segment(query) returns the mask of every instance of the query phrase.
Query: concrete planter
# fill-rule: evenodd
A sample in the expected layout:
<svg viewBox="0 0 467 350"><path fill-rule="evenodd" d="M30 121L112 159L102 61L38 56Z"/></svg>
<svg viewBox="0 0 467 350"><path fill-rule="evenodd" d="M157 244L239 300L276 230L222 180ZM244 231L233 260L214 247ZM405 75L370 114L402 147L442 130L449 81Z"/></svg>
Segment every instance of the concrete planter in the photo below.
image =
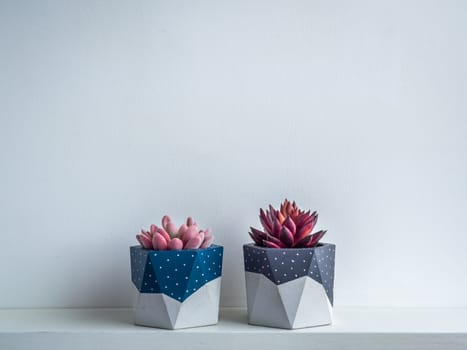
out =
<svg viewBox="0 0 467 350"><path fill-rule="evenodd" d="M170 329L176 329L211 325L218 322L220 290L222 267L223 247L212 244L209 248L192 250L168 251L159 251L143 249L139 246L130 247L131 269L132 280L136 290L136 299L134 305L134 322L138 325Z"/></svg>
<svg viewBox="0 0 467 350"><path fill-rule="evenodd" d="M247 296L248 318L250 324L290 329L332 324L332 314L334 275L335 245L324 243L312 248L291 248L277 249L262 247L252 244L243 245Z"/></svg>

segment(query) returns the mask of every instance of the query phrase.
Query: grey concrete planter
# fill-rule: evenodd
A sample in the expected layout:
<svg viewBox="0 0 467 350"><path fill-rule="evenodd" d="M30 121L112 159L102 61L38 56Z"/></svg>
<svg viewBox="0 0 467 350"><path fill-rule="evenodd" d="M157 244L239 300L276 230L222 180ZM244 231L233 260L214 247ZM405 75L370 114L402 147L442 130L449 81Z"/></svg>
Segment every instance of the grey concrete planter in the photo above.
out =
<svg viewBox="0 0 467 350"><path fill-rule="evenodd" d="M332 324L332 314L334 275L335 245L324 243L312 248L291 248L277 249L262 247L252 244L243 245L247 296L248 320L250 324L290 329Z"/></svg>

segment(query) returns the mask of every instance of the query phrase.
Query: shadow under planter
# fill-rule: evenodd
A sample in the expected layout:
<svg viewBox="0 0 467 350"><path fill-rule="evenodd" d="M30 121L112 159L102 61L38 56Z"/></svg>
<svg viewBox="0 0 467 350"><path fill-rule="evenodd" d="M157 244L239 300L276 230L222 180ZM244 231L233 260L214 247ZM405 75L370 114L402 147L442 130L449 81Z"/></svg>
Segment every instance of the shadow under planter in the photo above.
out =
<svg viewBox="0 0 467 350"><path fill-rule="evenodd" d="M281 328L292 329L331 324L332 320L335 250L335 245L324 243L312 248L285 248L277 249L258 246L254 244L243 245L247 297L248 319L250 324Z"/></svg>
<svg viewBox="0 0 467 350"><path fill-rule="evenodd" d="M139 325L170 329L176 329L209 325L218 323L220 291L222 268L223 246L212 245L208 248L192 250L164 251L148 250L138 246L130 247L132 281L137 290L134 308L134 323Z"/></svg>

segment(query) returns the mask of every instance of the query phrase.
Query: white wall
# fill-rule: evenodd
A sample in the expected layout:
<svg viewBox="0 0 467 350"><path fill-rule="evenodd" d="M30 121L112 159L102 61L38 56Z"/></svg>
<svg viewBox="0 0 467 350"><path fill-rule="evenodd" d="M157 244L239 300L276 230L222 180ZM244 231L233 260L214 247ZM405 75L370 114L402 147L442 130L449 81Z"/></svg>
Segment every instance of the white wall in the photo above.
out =
<svg viewBox="0 0 467 350"><path fill-rule="evenodd" d="M244 305L242 244L249 241L248 226L258 225L257 208L289 198L320 213L319 227L328 229L326 240L337 244L336 305L467 306L467 268L465 211L467 207L467 1L316 1L294 0L78 1L0 1L0 307L91 306L127 306L131 299L128 246L135 243L134 233L168 213L179 220L190 213L204 226L211 226L226 250L222 301L223 305Z"/></svg>

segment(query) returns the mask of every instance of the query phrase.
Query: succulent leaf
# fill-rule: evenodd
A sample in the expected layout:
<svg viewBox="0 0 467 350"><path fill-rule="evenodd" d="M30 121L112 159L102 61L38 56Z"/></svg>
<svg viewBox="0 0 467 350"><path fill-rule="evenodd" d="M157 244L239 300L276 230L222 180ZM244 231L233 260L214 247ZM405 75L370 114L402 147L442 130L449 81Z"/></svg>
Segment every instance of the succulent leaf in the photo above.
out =
<svg viewBox="0 0 467 350"><path fill-rule="evenodd" d="M168 243L171 239L171 238L169 234L162 228L157 228L156 231L156 233L158 233L163 236L163 237Z"/></svg>
<svg viewBox="0 0 467 350"><path fill-rule="evenodd" d="M295 236L296 232L296 226L292 219L291 220L290 216L284 220L283 225L288 228L289 231L291 232L292 236Z"/></svg>
<svg viewBox="0 0 467 350"><path fill-rule="evenodd" d="M166 226L166 231L171 237L175 237L178 231L178 228L173 222L169 221Z"/></svg>
<svg viewBox="0 0 467 350"><path fill-rule="evenodd" d="M193 218L192 217L188 217L186 223L187 226L191 226L194 222Z"/></svg>
<svg viewBox="0 0 467 350"><path fill-rule="evenodd" d="M184 249L198 249L201 245L203 241L204 237L199 236L201 235L197 235L193 237L185 244Z"/></svg>
<svg viewBox="0 0 467 350"><path fill-rule="evenodd" d="M273 227L272 221L269 218L265 213L263 209L260 209L260 220L263 227L267 232L271 232Z"/></svg>
<svg viewBox="0 0 467 350"><path fill-rule="evenodd" d="M182 250L183 248L183 242L178 238L173 238L168 244L167 246L168 250Z"/></svg>
<svg viewBox="0 0 467 350"><path fill-rule="evenodd" d="M287 247L291 247L293 244L294 238L292 234L289 229L285 226L282 226L280 233L280 239Z"/></svg>
<svg viewBox="0 0 467 350"><path fill-rule="evenodd" d="M152 243L151 239L145 236L141 235L136 235L137 239L144 248L148 249L152 249Z"/></svg>
<svg viewBox="0 0 467 350"><path fill-rule="evenodd" d="M276 244L271 242L272 241L263 240L263 246L271 248L280 248L280 246Z"/></svg>
<svg viewBox="0 0 467 350"><path fill-rule="evenodd" d="M200 247L201 248L205 248L209 247L212 243L213 239L213 236L212 235L208 237L205 234L205 238L203 242Z"/></svg>
<svg viewBox="0 0 467 350"><path fill-rule="evenodd" d="M161 223L163 228L166 229L167 223L171 221L171 219L168 215L164 215L162 218Z"/></svg>
<svg viewBox="0 0 467 350"><path fill-rule="evenodd" d="M152 243L154 251L155 250L167 250L168 241L165 238L160 232L156 232L156 234L154 235Z"/></svg>

